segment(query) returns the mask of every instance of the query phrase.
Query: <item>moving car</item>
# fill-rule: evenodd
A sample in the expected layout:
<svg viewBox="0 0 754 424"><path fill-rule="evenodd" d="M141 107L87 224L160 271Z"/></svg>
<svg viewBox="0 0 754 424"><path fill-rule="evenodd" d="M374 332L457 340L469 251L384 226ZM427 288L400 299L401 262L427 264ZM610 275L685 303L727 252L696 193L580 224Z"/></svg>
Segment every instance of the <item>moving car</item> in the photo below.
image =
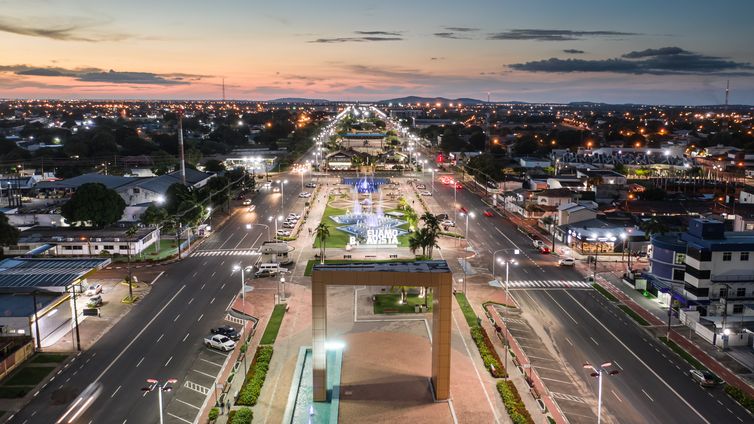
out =
<svg viewBox="0 0 754 424"><path fill-rule="evenodd" d="M483 212L484 216L489 217L493 217L494 215L494 213L493 212L489 210L486 210Z"/></svg>
<svg viewBox="0 0 754 424"><path fill-rule="evenodd" d="M204 339L204 343L207 347L223 351L230 351L235 348L236 342L232 340L228 337L224 335L220 334L216 334L211 336Z"/></svg>
<svg viewBox="0 0 754 424"><path fill-rule="evenodd" d="M465 207L460 207L459 210L464 213L468 213L468 209Z"/></svg>
<svg viewBox="0 0 754 424"><path fill-rule="evenodd" d="M714 387L717 383L717 379L715 375L710 372L706 370L699 370L693 369L689 371L693 380L699 383L703 387Z"/></svg>
<svg viewBox="0 0 754 424"><path fill-rule="evenodd" d="M426 185L422 184L417 184L416 187L417 189L422 190L426 189Z"/></svg>
<svg viewBox="0 0 754 424"><path fill-rule="evenodd" d="M423 196L432 196L432 193L429 191L423 191L419 193Z"/></svg>
<svg viewBox="0 0 754 424"><path fill-rule="evenodd" d="M544 245L544 242L542 240L538 239L533 239L532 241L535 248L539 248Z"/></svg>
<svg viewBox="0 0 754 424"><path fill-rule="evenodd" d="M550 248L546 246L543 245L538 248L538 249L540 253L545 254L549 254L550 252Z"/></svg>
<svg viewBox="0 0 754 424"><path fill-rule="evenodd" d="M236 341L240 339L240 333L233 327L226 325L215 328L213 328L210 330L212 334L218 334L226 336L232 340Z"/></svg>
<svg viewBox="0 0 754 424"><path fill-rule="evenodd" d="M279 193L280 192L280 188L278 187L273 187L272 191L275 193Z"/></svg>
<svg viewBox="0 0 754 424"><path fill-rule="evenodd" d="M561 266L574 266L575 264L575 259L573 258L562 258L558 261L558 265Z"/></svg>
<svg viewBox="0 0 754 424"><path fill-rule="evenodd" d="M261 188L264 189L268 189L272 188L272 184L269 182L262 184Z"/></svg>
<svg viewBox="0 0 754 424"><path fill-rule="evenodd" d="M96 295L101 293L103 289L101 284L90 284L84 293L85 295L90 296Z"/></svg>
<svg viewBox="0 0 754 424"><path fill-rule="evenodd" d="M247 206L251 205L251 199L250 199L247 198L243 200L242 203L243 206Z"/></svg>
<svg viewBox="0 0 754 424"><path fill-rule="evenodd" d="M300 198L309 198L311 195L311 193L309 192L301 192L299 195Z"/></svg>
<svg viewBox="0 0 754 424"><path fill-rule="evenodd" d="M316 188L316 183L310 182L305 185L306 188Z"/></svg>
<svg viewBox="0 0 754 424"><path fill-rule="evenodd" d="M441 220L440 225L447 227L455 227L455 222L451 220L447 219L446 219L442 221Z"/></svg>
<svg viewBox="0 0 754 424"><path fill-rule="evenodd" d="M457 182L455 186L455 189L458 190L463 189L463 185L459 182Z"/></svg>

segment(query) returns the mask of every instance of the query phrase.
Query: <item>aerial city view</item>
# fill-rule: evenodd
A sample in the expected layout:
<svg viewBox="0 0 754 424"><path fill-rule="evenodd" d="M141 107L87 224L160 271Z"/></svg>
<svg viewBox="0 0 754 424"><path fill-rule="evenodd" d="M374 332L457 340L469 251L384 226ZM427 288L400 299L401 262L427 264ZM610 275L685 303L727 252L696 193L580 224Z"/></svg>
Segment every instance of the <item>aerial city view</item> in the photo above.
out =
<svg viewBox="0 0 754 424"><path fill-rule="evenodd" d="M152 2L0 0L0 379L0 424L333 424L337 423L690 424L754 423L754 46L754 3L733 0L670 2L527 1L416 1Z"/></svg>

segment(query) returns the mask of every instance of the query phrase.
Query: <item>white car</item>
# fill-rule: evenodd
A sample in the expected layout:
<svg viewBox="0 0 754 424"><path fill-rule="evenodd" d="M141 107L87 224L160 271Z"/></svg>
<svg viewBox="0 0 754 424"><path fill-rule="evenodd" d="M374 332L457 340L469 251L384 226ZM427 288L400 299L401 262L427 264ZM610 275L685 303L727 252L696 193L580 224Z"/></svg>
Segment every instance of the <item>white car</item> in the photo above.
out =
<svg viewBox="0 0 754 424"><path fill-rule="evenodd" d="M311 193L309 192L301 192L299 195L300 198L309 198L311 195Z"/></svg>
<svg viewBox="0 0 754 424"><path fill-rule="evenodd" d="M417 189L422 190L426 189L426 185L422 184L417 184L416 187Z"/></svg>
<svg viewBox="0 0 754 424"><path fill-rule="evenodd" d="M455 227L455 222L451 220L447 219L440 222L440 225L448 227Z"/></svg>
<svg viewBox="0 0 754 424"><path fill-rule="evenodd" d="M228 337L220 334L216 334L211 336L204 339L205 346L215 349L223 351L230 351L234 349L237 343Z"/></svg>
<svg viewBox="0 0 754 424"><path fill-rule="evenodd" d="M278 187L273 187L272 191L275 193L279 193L280 192L280 188Z"/></svg>
<svg viewBox="0 0 754 424"><path fill-rule="evenodd" d="M272 188L272 184L268 182L263 184L262 184L261 188L264 189L270 189Z"/></svg>
<svg viewBox="0 0 754 424"><path fill-rule="evenodd" d="M251 205L251 199L245 199L242 201L242 205L244 206L248 206Z"/></svg>
<svg viewBox="0 0 754 424"><path fill-rule="evenodd" d="M90 284L84 293L87 296L93 296L101 293L103 289L101 284Z"/></svg>
<svg viewBox="0 0 754 424"><path fill-rule="evenodd" d="M423 196L432 196L432 193L429 191L423 191L419 193Z"/></svg>
<svg viewBox="0 0 754 424"><path fill-rule="evenodd" d="M286 237L290 236L291 232L292 231L286 230L278 230L276 234L278 235L276 236Z"/></svg>
<svg viewBox="0 0 754 424"><path fill-rule="evenodd" d="M573 258L562 258L558 261L558 265L561 266L574 266L575 264L575 259Z"/></svg>
<svg viewBox="0 0 754 424"><path fill-rule="evenodd" d="M297 220L301 218L301 215L297 214L292 212L293 213L289 213L288 218L288 220Z"/></svg>

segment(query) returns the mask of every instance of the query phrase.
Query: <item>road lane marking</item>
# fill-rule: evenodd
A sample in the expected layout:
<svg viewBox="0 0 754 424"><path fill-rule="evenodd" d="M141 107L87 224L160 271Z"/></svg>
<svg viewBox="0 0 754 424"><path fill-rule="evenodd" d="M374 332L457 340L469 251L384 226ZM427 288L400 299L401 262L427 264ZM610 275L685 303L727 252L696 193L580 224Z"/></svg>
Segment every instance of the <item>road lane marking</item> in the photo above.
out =
<svg viewBox="0 0 754 424"><path fill-rule="evenodd" d="M212 304L215 300L214 296L209 303L210 304Z"/></svg>
<svg viewBox="0 0 754 424"><path fill-rule="evenodd" d="M201 320L203 318L203 314L201 314L197 320L197 322Z"/></svg>
<svg viewBox="0 0 754 424"><path fill-rule="evenodd" d="M200 290L204 290L202 289L204 288L206 284L202 284L202 287L201 285Z"/></svg>
<svg viewBox="0 0 754 424"><path fill-rule="evenodd" d="M221 291L225 286L225 283L223 283L220 288Z"/></svg>
<svg viewBox="0 0 754 424"><path fill-rule="evenodd" d="M162 333L158 339L157 339L156 343L160 341L164 336L164 332L163 335Z"/></svg>
<svg viewBox="0 0 754 424"><path fill-rule="evenodd" d="M567 337L565 337L565 339L568 343L570 346L574 346L574 345L571 340Z"/></svg>
<svg viewBox="0 0 754 424"><path fill-rule="evenodd" d="M612 363L617 366L620 370L624 370L624 369L617 361L613 360Z"/></svg>
<svg viewBox="0 0 754 424"><path fill-rule="evenodd" d="M590 336L590 338L595 344L595 345L599 346L599 344L594 338Z"/></svg>
<svg viewBox="0 0 754 424"><path fill-rule="evenodd" d="M183 339L182 341L185 342L188 337L190 333L187 333Z"/></svg>
<svg viewBox="0 0 754 424"><path fill-rule="evenodd" d="M173 321L176 322L177 322L177 321L179 318L181 314L178 314L174 319Z"/></svg>
<svg viewBox="0 0 754 424"><path fill-rule="evenodd" d="M578 321L570 315L571 314L567 312L560 303L555 300L549 293L545 291L544 293L553 300L560 309L576 324L578 325Z"/></svg>
<svg viewBox="0 0 754 424"><path fill-rule="evenodd" d="M116 357L98 376L93 382L98 382L109 370L122 356L143 333L172 302L186 287L185 283L171 298L144 327L129 343Z"/></svg>
<svg viewBox="0 0 754 424"><path fill-rule="evenodd" d="M611 389L612 394L616 397L616 399L620 401L621 402L623 402L621 398L617 395L615 391Z"/></svg>
<svg viewBox="0 0 754 424"><path fill-rule="evenodd" d="M145 358L143 356L136 365L137 368L141 363L142 363Z"/></svg>
<svg viewBox="0 0 754 424"><path fill-rule="evenodd" d="M119 385L110 397L113 398L118 392L121 388L121 386Z"/></svg>
<svg viewBox="0 0 754 424"><path fill-rule="evenodd" d="M214 276L216 273L217 272L213 272L211 275L211 277L215 277Z"/></svg>
<svg viewBox="0 0 754 424"><path fill-rule="evenodd" d="M654 402L654 400L644 389L640 390L645 394L647 398L649 398L650 401Z"/></svg>
<svg viewBox="0 0 754 424"><path fill-rule="evenodd" d="M193 371L205 376L209 377L210 378L214 379L218 376L215 375L213 375L197 370L197 369L193 369Z"/></svg>
<svg viewBox="0 0 754 424"><path fill-rule="evenodd" d="M666 387L671 392L679 399L704 422L708 424L712 424L710 422L670 385L662 378L644 361L635 353L618 337L599 320L580 302L568 292L563 291L593 319L600 326L606 331L632 356L640 363Z"/></svg>
<svg viewBox="0 0 754 424"><path fill-rule="evenodd" d="M187 304L190 305L194 300L194 298L191 298Z"/></svg>
<svg viewBox="0 0 754 424"><path fill-rule="evenodd" d="M167 361L165 364L165 366L166 368L171 361L173 357L172 355Z"/></svg>
<svg viewBox="0 0 754 424"><path fill-rule="evenodd" d="M192 275L192 278L196 277L198 273L198 271L196 272Z"/></svg>

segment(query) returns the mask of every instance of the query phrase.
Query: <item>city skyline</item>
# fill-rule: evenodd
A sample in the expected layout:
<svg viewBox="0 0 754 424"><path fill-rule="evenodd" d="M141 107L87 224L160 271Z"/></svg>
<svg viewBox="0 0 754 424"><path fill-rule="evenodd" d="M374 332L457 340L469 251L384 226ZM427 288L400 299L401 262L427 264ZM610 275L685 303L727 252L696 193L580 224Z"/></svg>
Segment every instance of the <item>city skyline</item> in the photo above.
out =
<svg viewBox="0 0 754 424"><path fill-rule="evenodd" d="M220 6L194 2L172 4L132 2L127 5L89 2L1 2L11 12L0 20L0 98L221 99L224 78L227 100L268 100L283 97L324 98L330 100L377 100L413 95L421 96L468 97L492 101L644 103L663 104L723 104L726 83L730 79L730 104L754 104L754 54L747 44L754 34L746 19L754 10L754 4L688 2L681 4L658 4L642 1L613 6L585 0L563 4L535 1L525 3L476 1L462 4L406 4L395 2L371 3L356 1L309 4L290 2L259 7L238 2L225 2Z"/></svg>

